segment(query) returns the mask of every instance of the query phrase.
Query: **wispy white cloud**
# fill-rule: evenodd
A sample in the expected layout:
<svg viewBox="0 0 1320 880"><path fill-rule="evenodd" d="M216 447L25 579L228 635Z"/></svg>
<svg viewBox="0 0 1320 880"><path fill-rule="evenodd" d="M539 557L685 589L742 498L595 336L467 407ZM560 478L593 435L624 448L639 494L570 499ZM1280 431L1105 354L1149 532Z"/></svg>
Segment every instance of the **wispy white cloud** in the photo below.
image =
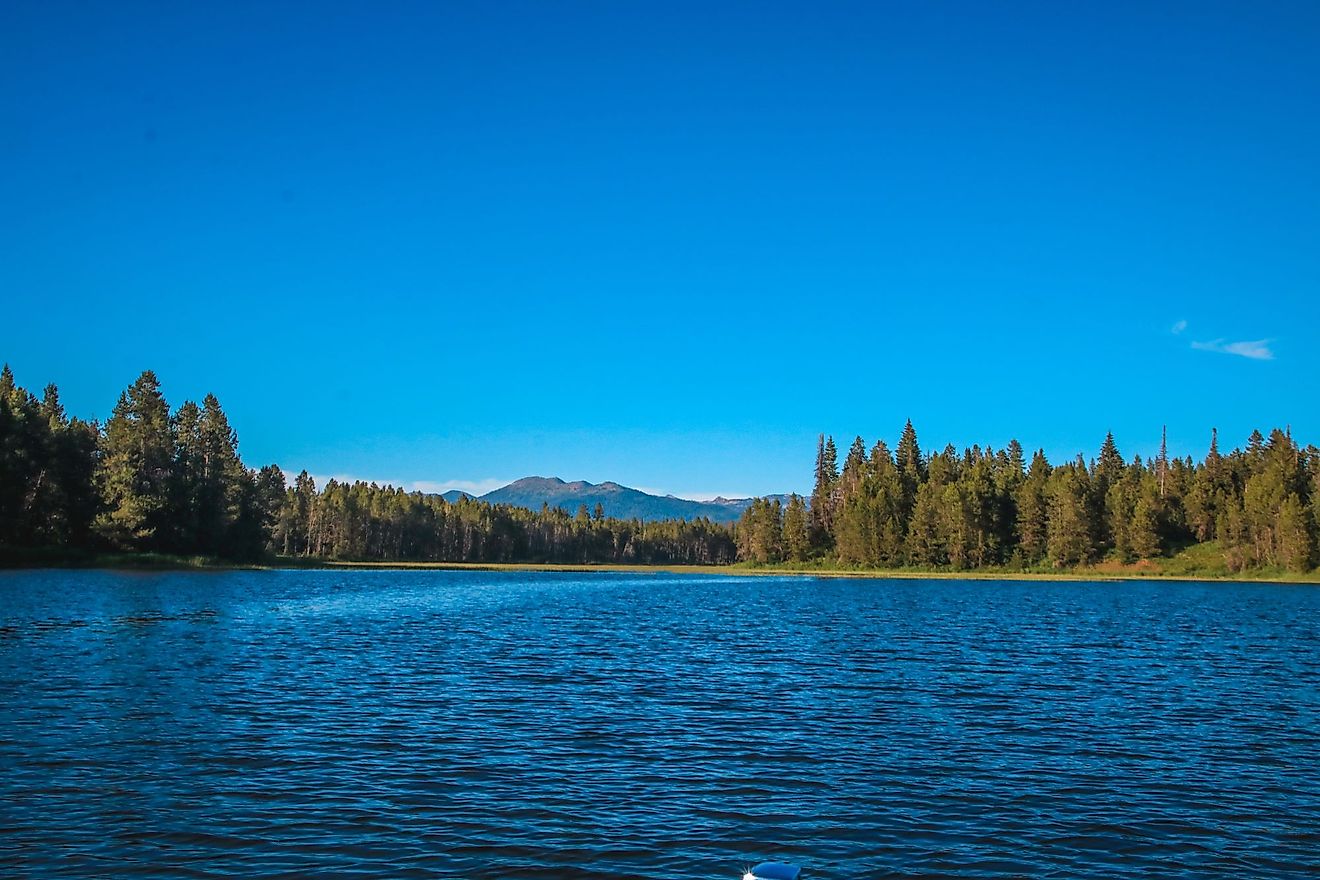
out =
<svg viewBox="0 0 1320 880"><path fill-rule="evenodd" d="M1188 321L1182 318L1172 325L1171 332L1175 335L1180 334L1188 328Z"/></svg>
<svg viewBox="0 0 1320 880"><path fill-rule="evenodd" d="M1206 342L1193 341L1191 347L1198 350L1215 352L1239 356L1257 360L1274 360L1274 354L1269 346L1271 339L1265 339L1250 341L1236 341L1230 342L1222 339Z"/></svg>

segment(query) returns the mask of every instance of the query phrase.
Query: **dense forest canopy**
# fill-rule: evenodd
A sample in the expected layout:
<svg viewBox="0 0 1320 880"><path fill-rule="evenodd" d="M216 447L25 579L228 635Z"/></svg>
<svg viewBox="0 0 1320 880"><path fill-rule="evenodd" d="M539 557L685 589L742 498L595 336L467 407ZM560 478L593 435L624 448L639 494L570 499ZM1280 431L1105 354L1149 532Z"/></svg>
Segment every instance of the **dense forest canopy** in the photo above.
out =
<svg viewBox="0 0 1320 880"><path fill-rule="evenodd" d="M104 425L67 416L52 384L38 397L17 385L7 365L0 373L0 556L18 558L35 549L73 553L146 552L253 561L268 556L391 561L634 563L642 564L813 563L859 567L1067 569L1107 560L1123 563L1166 556L1197 544L1212 545L1232 572L1259 569L1309 570L1316 565L1320 511L1320 449L1299 447L1286 429L1252 434L1245 447L1223 455L1213 434L1202 462L1168 457L1125 460L1110 434L1094 459L1051 464L1039 450L1029 460L1017 440L1000 450L952 447L926 455L909 421L894 448L855 439L840 465L834 439L822 436L818 443L812 496L754 502L734 527L703 519L654 522L606 518L601 510L526 509L467 498L455 500L365 482L316 484L304 470L290 484L276 465L250 470L239 457L237 436L213 394L171 410L149 370L124 390Z"/></svg>
<svg viewBox="0 0 1320 880"><path fill-rule="evenodd" d="M818 443L814 489L808 506L796 498L785 506L760 501L745 512L738 534L740 556L755 562L804 561L817 556L851 566L972 569L990 566L1066 569L1106 560L1126 563L1168 555L1196 544L1215 544L1231 572L1260 568L1307 571L1317 564L1317 527L1320 523L1320 448L1300 448L1288 430L1274 429L1268 438L1254 431L1244 448L1222 455L1214 432L1202 462L1169 457L1163 443L1156 459L1125 461L1110 433L1094 459L1051 464L1040 450L1028 462L1017 440L1000 451L973 446L959 453L952 445L930 455L922 453L914 427L908 421L894 451L881 440L868 450L861 436L853 441L840 468L835 441L822 435Z"/></svg>
<svg viewBox="0 0 1320 880"><path fill-rule="evenodd" d="M285 497L285 477L275 465L249 471L238 458L237 437L214 395L207 395L200 406L190 400L171 413L154 374L146 371L122 393L104 425L66 416L55 385L48 385L40 399L16 384L8 365L0 373L0 548L52 548L203 555L234 559L254 559L264 554Z"/></svg>
<svg viewBox="0 0 1320 880"><path fill-rule="evenodd" d="M464 498L451 504L440 497L375 484L329 481L319 490L305 470L289 485L278 466L247 469L238 454L238 439L216 398L209 394L200 405L189 400L171 412L153 372L144 372L120 397L105 425L67 417L51 384L40 399L17 384L7 365L0 374L0 555L16 558L36 549L84 553L108 551L204 556L234 560L256 560L270 554L331 559L499 562L618 562L669 564L724 564L736 560L733 530L706 520L646 522L605 518L600 507L569 514L556 508L533 511Z"/></svg>

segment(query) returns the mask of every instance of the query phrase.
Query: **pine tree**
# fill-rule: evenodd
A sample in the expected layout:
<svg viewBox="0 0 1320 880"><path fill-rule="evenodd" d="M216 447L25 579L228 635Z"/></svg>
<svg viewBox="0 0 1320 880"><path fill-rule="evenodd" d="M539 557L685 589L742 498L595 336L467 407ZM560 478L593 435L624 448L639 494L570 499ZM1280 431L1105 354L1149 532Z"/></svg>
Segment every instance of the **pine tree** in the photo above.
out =
<svg viewBox="0 0 1320 880"><path fill-rule="evenodd" d="M793 494L790 498L784 513L783 534L783 544L785 557L792 561L799 562L807 559L810 552L809 526L806 505L800 496Z"/></svg>
<svg viewBox="0 0 1320 880"><path fill-rule="evenodd" d="M310 556L313 541L312 533L313 525L312 514L316 498L315 480L303 469L295 478L293 486L286 491L286 496L274 532L273 541L278 552L287 556Z"/></svg>
<svg viewBox="0 0 1320 880"><path fill-rule="evenodd" d="M1015 530L1018 537L1018 551L1023 562L1029 566L1044 560L1047 552L1049 510L1048 503L1049 480L1051 469L1042 449L1034 454L1030 469L1016 494L1017 517Z"/></svg>
<svg viewBox="0 0 1320 880"><path fill-rule="evenodd" d="M1020 479L1025 476L1026 467L1023 447L1017 439L1011 439L1005 452L1008 462L1008 475L1012 478Z"/></svg>
<svg viewBox="0 0 1320 880"><path fill-rule="evenodd" d="M92 544L92 525L100 509L100 499L96 491L95 474L99 433L97 425L74 418L67 418L53 432L51 438L51 472L57 491L56 508L51 512L48 540L52 545L76 548L90 548Z"/></svg>
<svg viewBox="0 0 1320 880"><path fill-rule="evenodd" d="M906 480L910 478L914 484L923 481L926 475L926 464L921 452L915 429L910 419L905 422L896 451L896 464Z"/></svg>
<svg viewBox="0 0 1320 880"><path fill-rule="evenodd" d="M745 509L738 525L737 534L739 552L742 557L756 563L772 563L782 559L782 541L785 534L782 508L778 500L772 502L764 498L757 498Z"/></svg>
<svg viewBox="0 0 1320 880"><path fill-rule="evenodd" d="M901 496L900 519L905 529L909 527L909 522L915 503L918 487L927 477L927 468L918 443L917 435L910 419L906 421L895 452L895 463L898 471L902 492Z"/></svg>
<svg viewBox="0 0 1320 880"><path fill-rule="evenodd" d="M857 436L851 445L846 457L840 478L831 497L832 503L836 508L843 503L857 492L866 473L868 461L864 442L862 436Z"/></svg>
<svg viewBox="0 0 1320 880"><path fill-rule="evenodd" d="M1249 436L1246 456L1250 473L1256 473L1264 467L1265 448L1264 437L1257 428Z"/></svg>
<svg viewBox="0 0 1320 880"><path fill-rule="evenodd" d="M193 401L185 401L173 415L174 459L170 484L171 532L170 547L177 552L187 553L198 552L201 541L200 500L199 495L204 479L206 458L201 430L201 409Z"/></svg>
<svg viewBox="0 0 1320 880"><path fill-rule="evenodd" d="M1006 547L1002 540L1004 528L1000 520L1002 504L998 494L997 468L999 461L988 452L982 453L974 448L971 463L963 467L957 486L967 535L966 564L975 567L996 564L1003 561Z"/></svg>
<svg viewBox="0 0 1320 880"><path fill-rule="evenodd" d="M1124 461L1119 451L1112 432L1108 432L1102 445L1095 469L1094 480L1098 492L1105 493L1112 484L1122 477L1125 467Z"/></svg>
<svg viewBox="0 0 1320 880"><path fill-rule="evenodd" d="M878 441L871 451L867 469L867 477L863 484L863 501L868 545L864 555L868 565L892 566L902 563L905 534L902 516L902 489L898 472L888 448L884 441Z"/></svg>
<svg viewBox="0 0 1320 880"><path fill-rule="evenodd" d="M1110 490L1122 477L1125 470L1125 466L1112 433L1108 432L1104 441L1092 473L1094 520L1097 526L1096 537L1098 547L1102 552L1114 549L1118 540L1115 533L1123 528L1124 524L1113 520L1110 504Z"/></svg>
<svg viewBox="0 0 1320 880"><path fill-rule="evenodd" d="M34 546L46 543L53 495L48 478L51 437L50 419L34 396L24 388L18 386L7 363L0 371L0 545Z"/></svg>
<svg viewBox="0 0 1320 880"><path fill-rule="evenodd" d="M1080 462L1056 469L1051 475L1048 493L1048 557L1055 568L1066 568L1090 561L1094 553L1095 545L1089 499L1090 493L1089 480L1086 468Z"/></svg>
<svg viewBox="0 0 1320 880"><path fill-rule="evenodd" d="M1139 559L1149 559L1160 555L1161 547L1159 513L1160 500L1154 486L1143 489L1138 495L1132 508L1131 521L1129 528L1131 553Z"/></svg>
<svg viewBox="0 0 1320 880"><path fill-rule="evenodd" d="M827 548L832 544L832 518L831 501L835 486L838 480L837 453L833 439L822 434L818 440L818 448L815 472L815 483L811 499L810 511L813 543L816 547Z"/></svg>
<svg viewBox="0 0 1320 880"><path fill-rule="evenodd" d="M906 540L905 555L909 563L922 566L936 566L944 564L947 558L941 519L941 511L943 500L943 485L932 481L922 483L918 490L911 517Z"/></svg>
<svg viewBox="0 0 1320 880"><path fill-rule="evenodd" d="M1217 524L1226 498L1232 489L1226 467L1218 450L1217 431L1213 428L1209 450L1201 466L1195 469L1183 501L1186 523L1193 539L1198 542L1214 540L1217 534Z"/></svg>
<svg viewBox="0 0 1320 880"><path fill-rule="evenodd" d="M939 542L942 547L945 560L955 569L963 569L977 563L974 554L976 545L974 516L960 483L951 483L945 486L938 500L938 524Z"/></svg>
<svg viewBox="0 0 1320 880"><path fill-rule="evenodd" d="M841 497L834 522L835 552L840 563L847 565L865 565L870 563L871 535L871 511L863 490L860 485L857 489Z"/></svg>
<svg viewBox="0 0 1320 880"><path fill-rule="evenodd" d="M215 395L207 394L203 401L198 427L201 450L201 470L195 492L198 522L196 551L209 554L229 554L240 551L249 556L251 537L247 532L236 536L230 534L244 511L245 497L249 491L251 479L238 454L238 440Z"/></svg>
<svg viewBox="0 0 1320 880"><path fill-rule="evenodd" d="M1166 484L1169 463L1167 451L1167 427L1162 427L1162 432L1160 450L1157 462L1157 473L1160 497L1163 498L1166 494Z"/></svg>
<svg viewBox="0 0 1320 880"><path fill-rule="evenodd" d="M243 481L239 485L235 515L227 530L224 552L228 558L243 560L256 560L267 551L272 531L279 518L286 496L286 478L278 466L268 465L255 472L245 472Z"/></svg>
<svg viewBox="0 0 1320 880"><path fill-rule="evenodd" d="M106 509L96 520L97 531L111 544L124 550L159 550L168 548L173 448L169 411L154 373L146 370L120 397L105 428L97 483Z"/></svg>
<svg viewBox="0 0 1320 880"><path fill-rule="evenodd" d="M1312 566L1315 553L1315 541L1313 533L1313 524L1297 493L1291 493L1283 500L1278 517L1278 563L1291 571L1302 572L1309 570Z"/></svg>

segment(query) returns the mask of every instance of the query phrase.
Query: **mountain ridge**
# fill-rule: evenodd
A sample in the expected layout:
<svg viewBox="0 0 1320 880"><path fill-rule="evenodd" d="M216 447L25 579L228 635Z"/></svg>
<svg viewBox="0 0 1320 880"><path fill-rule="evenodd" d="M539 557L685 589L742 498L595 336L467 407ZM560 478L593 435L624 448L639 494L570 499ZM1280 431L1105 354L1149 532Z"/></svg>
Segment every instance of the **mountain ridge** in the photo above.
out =
<svg viewBox="0 0 1320 880"><path fill-rule="evenodd" d="M548 477L536 475L521 478L476 498L494 504L506 504L539 511L543 505L560 508L573 515L583 504L593 513L598 503L607 517L651 521L667 519L693 519L706 518L716 522L729 523L737 521L755 498L730 499L721 496L705 501L695 501L671 495L655 495L611 481L594 484L584 480L566 481L558 477ZM452 490L442 496L451 503L463 497L474 498L470 493ZM765 496L786 503L790 495L784 494Z"/></svg>

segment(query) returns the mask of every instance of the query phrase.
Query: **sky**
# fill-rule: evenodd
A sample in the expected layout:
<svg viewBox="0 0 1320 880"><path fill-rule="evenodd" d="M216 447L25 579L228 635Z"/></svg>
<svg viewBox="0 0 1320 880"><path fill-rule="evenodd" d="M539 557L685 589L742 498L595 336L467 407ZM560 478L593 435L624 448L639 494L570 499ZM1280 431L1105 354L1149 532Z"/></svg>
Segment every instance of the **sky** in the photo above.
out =
<svg viewBox="0 0 1320 880"><path fill-rule="evenodd" d="M426 488L482 490L530 474L626 484L695 498L809 491L817 434L894 441L910 417L925 448L1021 443L1057 458L1094 454L1111 429L1124 455L1155 453L1165 424L1172 454L1202 456L1215 426L1225 447L1240 446L1253 428L1289 425L1302 442L1320 441L1320 4L1304 3L394 3L0 3L0 357L30 389L56 382L71 413L102 419L141 370L154 369L172 406L215 392L238 432L245 462Z"/></svg>

